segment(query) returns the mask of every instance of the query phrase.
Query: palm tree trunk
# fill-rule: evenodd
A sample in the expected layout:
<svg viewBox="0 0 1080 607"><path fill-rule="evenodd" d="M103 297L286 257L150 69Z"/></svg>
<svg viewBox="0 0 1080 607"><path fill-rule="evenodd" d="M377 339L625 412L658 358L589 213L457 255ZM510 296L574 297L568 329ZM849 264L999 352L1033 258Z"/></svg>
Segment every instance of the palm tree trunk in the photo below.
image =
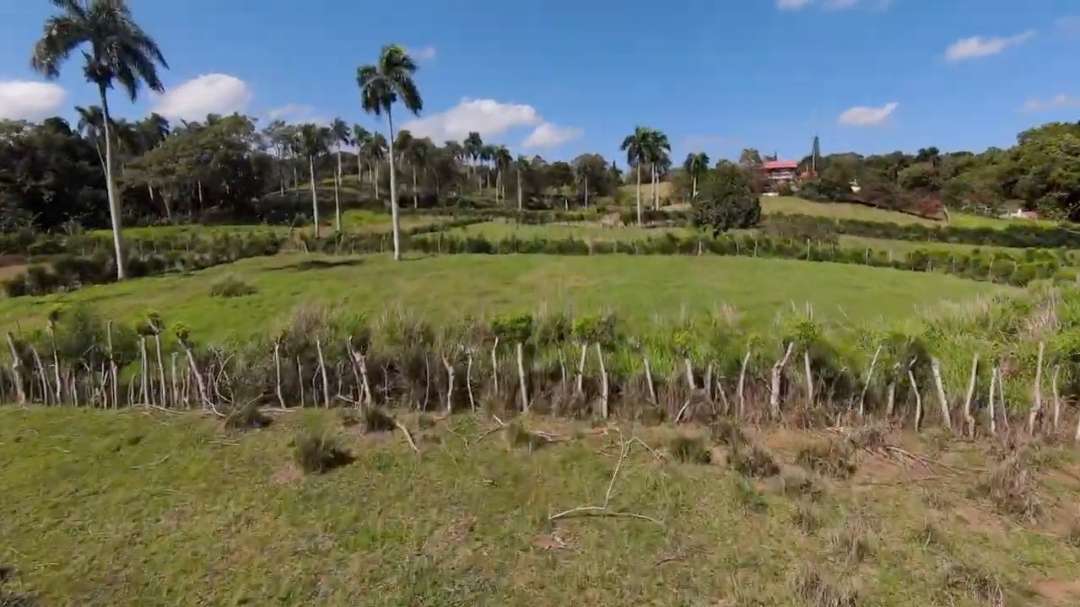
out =
<svg viewBox="0 0 1080 607"><path fill-rule="evenodd" d="M521 211L523 210L523 200L521 172L520 167L517 171L517 194L518 210Z"/></svg>
<svg viewBox="0 0 1080 607"><path fill-rule="evenodd" d="M395 261L400 261L401 257L400 242L400 229L394 161L394 136L392 116L391 110L388 109L387 115L389 134L388 142L389 150L390 188L394 258Z"/></svg>
<svg viewBox="0 0 1080 607"><path fill-rule="evenodd" d="M639 227L643 226L643 212L641 196L641 166L639 161L636 168L637 178L636 194L637 216Z"/></svg>
<svg viewBox="0 0 1080 607"><path fill-rule="evenodd" d="M358 188L358 193L362 187L363 183L363 165L360 154L358 148L357 155L357 166Z"/></svg>
<svg viewBox="0 0 1080 607"><path fill-rule="evenodd" d="M589 190L588 179L587 174L584 178L584 204L586 210L589 206Z"/></svg>
<svg viewBox="0 0 1080 607"><path fill-rule="evenodd" d="M337 173L335 179L335 232L341 232L341 216L340 193L340 188L343 176L342 173L342 160L340 146L337 152Z"/></svg>
<svg viewBox="0 0 1080 607"><path fill-rule="evenodd" d="M309 156L309 166L311 189L315 239L320 238L320 226L319 211L317 197L317 191L315 179L314 156Z"/></svg>
<svg viewBox="0 0 1080 607"><path fill-rule="evenodd" d="M112 170L112 152L110 126L110 116L105 85L99 83L99 90L103 113L103 126L105 138L105 173L110 214L112 226L117 275L117 280L125 280L126 272L122 234L122 221L120 205L116 194Z"/></svg>
<svg viewBox="0 0 1080 607"><path fill-rule="evenodd" d="M697 187L698 183L698 179L695 174L692 179L693 186L692 187L692 199L696 199L698 191Z"/></svg>
<svg viewBox="0 0 1080 607"><path fill-rule="evenodd" d="M414 209L418 209L418 196L417 179L417 175L415 165L412 169L412 182Z"/></svg>
<svg viewBox="0 0 1080 607"><path fill-rule="evenodd" d="M374 194L377 201L380 198L379 187L379 162L376 160L374 164Z"/></svg>

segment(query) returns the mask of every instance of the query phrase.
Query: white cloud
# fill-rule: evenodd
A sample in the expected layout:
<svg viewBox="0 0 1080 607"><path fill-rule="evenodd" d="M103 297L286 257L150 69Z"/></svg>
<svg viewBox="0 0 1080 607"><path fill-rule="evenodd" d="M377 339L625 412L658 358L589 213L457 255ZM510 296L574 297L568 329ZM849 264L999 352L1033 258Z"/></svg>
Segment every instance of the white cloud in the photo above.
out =
<svg viewBox="0 0 1080 607"><path fill-rule="evenodd" d="M504 103L491 99L472 99L466 98L449 110L406 122L401 127L408 130L416 137L428 137L437 142L448 140L463 140L471 132L477 132L484 138L501 135L513 128L540 125L543 121L539 113L532 105Z"/></svg>
<svg viewBox="0 0 1080 607"><path fill-rule="evenodd" d="M810 4L812 0L777 0L777 7L781 10L800 10Z"/></svg>
<svg viewBox="0 0 1080 607"><path fill-rule="evenodd" d="M1080 109L1080 97L1069 95L1062 93L1045 100L1034 98L1028 100L1025 104L1023 110L1027 112L1042 112L1063 109Z"/></svg>
<svg viewBox="0 0 1080 607"><path fill-rule="evenodd" d="M13 80L15 81L0 81L0 119L21 120L35 120L54 114L56 110L62 106L67 98L67 91L58 85L51 83Z"/></svg>
<svg viewBox="0 0 1080 607"><path fill-rule="evenodd" d="M406 49L408 54L415 60L421 62L425 62L433 60L437 57L437 48L431 45L427 45L420 47L410 47Z"/></svg>
<svg viewBox="0 0 1080 607"><path fill-rule="evenodd" d="M584 133L583 129L572 127L564 127L545 122L535 128L521 145L526 148L553 148L582 137Z"/></svg>
<svg viewBox="0 0 1080 607"><path fill-rule="evenodd" d="M271 120L277 120L296 121L312 115L315 111L314 106L294 103L290 103L283 106L269 110L266 116Z"/></svg>
<svg viewBox="0 0 1080 607"><path fill-rule="evenodd" d="M157 99L154 111L166 117L188 120L203 120L209 114L228 114L245 111L254 95L247 83L231 75L215 73L199 76L167 91Z"/></svg>
<svg viewBox="0 0 1080 607"><path fill-rule="evenodd" d="M839 117L838 121L840 125L863 127L878 126L886 122L900 105L896 102L891 102L879 107L873 107L859 106L853 107L843 112Z"/></svg>
<svg viewBox="0 0 1080 607"><path fill-rule="evenodd" d="M961 39L955 42L946 49L945 56L948 61L956 62L980 58L998 54L1011 47L1018 46L1032 39L1036 34L1036 30L1029 30L1012 36L1000 37L987 37L977 36Z"/></svg>

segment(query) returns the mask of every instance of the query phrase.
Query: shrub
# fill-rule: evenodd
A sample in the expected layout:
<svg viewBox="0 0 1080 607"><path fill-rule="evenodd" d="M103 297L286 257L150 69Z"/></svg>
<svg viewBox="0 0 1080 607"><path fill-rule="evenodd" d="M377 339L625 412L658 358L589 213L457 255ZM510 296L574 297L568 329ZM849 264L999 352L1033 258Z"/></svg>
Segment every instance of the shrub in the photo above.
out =
<svg viewBox="0 0 1080 607"><path fill-rule="evenodd" d="M296 463L307 473L324 473L352 462L353 458L347 451L340 447L337 439L326 432L312 429L308 429L299 434L295 440L294 455Z"/></svg>
<svg viewBox="0 0 1080 607"><path fill-rule="evenodd" d="M808 535L814 534L821 527L821 520L815 508L809 504L803 503L799 503L792 515L792 522L804 533Z"/></svg>
<svg viewBox="0 0 1080 607"><path fill-rule="evenodd" d="M839 479L847 479L855 472L856 468L850 449L832 441L805 446L799 451L796 458L796 463L819 474Z"/></svg>
<svg viewBox="0 0 1080 607"><path fill-rule="evenodd" d="M673 457L677 460L684 463L707 464L711 462L711 454L705 443L704 439L700 437L691 437L682 435L678 435L671 439L669 445L669 449Z"/></svg>
<svg viewBox="0 0 1080 607"><path fill-rule="evenodd" d="M364 412L364 431L368 433L387 432L392 431L397 427L394 418L389 414L380 408L376 407L368 407Z"/></svg>
<svg viewBox="0 0 1080 607"><path fill-rule="evenodd" d="M1038 517L1041 511L1041 503L1037 495L1031 471L1022 452L1017 452L1007 457L990 471L986 477L976 488L977 492L988 498L1005 514L1033 521Z"/></svg>
<svg viewBox="0 0 1080 607"><path fill-rule="evenodd" d="M780 472L779 467L770 453L759 446L754 444L735 450L731 457L732 467L741 475L752 478L765 478L774 476Z"/></svg>
<svg viewBox="0 0 1080 607"><path fill-rule="evenodd" d="M231 276L227 276L212 284L210 290L210 295L214 297L231 298L247 296L257 293L257 289L237 278Z"/></svg>
<svg viewBox="0 0 1080 607"><path fill-rule="evenodd" d="M254 401L248 404L235 409L226 416L225 421L225 427L229 429L235 430L258 429L267 427L272 423L272 419L263 413Z"/></svg>
<svg viewBox="0 0 1080 607"><path fill-rule="evenodd" d="M509 448L518 448L525 447L531 452L543 447L550 441L539 435L528 431L520 422L514 421L505 426L503 434Z"/></svg>

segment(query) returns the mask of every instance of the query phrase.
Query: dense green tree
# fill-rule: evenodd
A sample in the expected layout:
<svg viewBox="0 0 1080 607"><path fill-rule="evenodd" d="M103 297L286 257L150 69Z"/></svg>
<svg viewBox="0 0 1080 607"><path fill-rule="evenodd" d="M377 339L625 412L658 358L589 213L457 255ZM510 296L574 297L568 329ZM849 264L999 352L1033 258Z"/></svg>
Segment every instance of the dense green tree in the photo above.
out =
<svg viewBox="0 0 1080 607"><path fill-rule="evenodd" d="M732 229L745 229L758 225L761 217L761 208L759 199L751 190L750 181L745 170L735 164L723 162L715 169L706 173L703 178L699 195L693 202L693 213L695 225L711 231L714 236Z"/></svg>
<svg viewBox="0 0 1080 607"><path fill-rule="evenodd" d="M360 66L357 73L357 80L361 91L362 105L365 111L379 115L385 112L387 117L390 167L390 188L393 238L394 246L394 260L400 260L401 256L399 211L397 199L393 144L394 132L392 113L393 105L399 101L410 113L417 114L423 109L423 101L413 78L418 67L402 46L391 44L383 48L376 64Z"/></svg>
<svg viewBox="0 0 1080 607"><path fill-rule="evenodd" d="M167 63L156 42L140 28L134 20L125 0L53 0L53 4L62 12L47 19L43 28L43 34L34 47L31 63L34 69L51 78L59 77L61 64L79 47L89 47L83 53L85 62L83 71L86 79L97 87L103 115L102 126L104 141L105 176L112 224L117 275L119 280L125 279L120 202L113 174L113 153L110 132L110 115L107 92L117 82L128 92L132 102L136 99L140 85L144 83L154 91L163 92L164 87L157 73L157 65L167 67Z"/></svg>

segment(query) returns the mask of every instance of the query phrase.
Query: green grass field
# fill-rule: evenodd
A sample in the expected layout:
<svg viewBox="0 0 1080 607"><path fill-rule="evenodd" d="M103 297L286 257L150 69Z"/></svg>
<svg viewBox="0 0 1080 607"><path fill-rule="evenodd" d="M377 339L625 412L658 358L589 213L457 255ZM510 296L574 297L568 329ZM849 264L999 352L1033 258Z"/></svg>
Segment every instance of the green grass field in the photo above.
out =
<svg viewBox="0 0 1080 607"><path fill-rule="evenodd" d="M845 219L878 222L886 222L900 224L942 225L942 222L937 222L902 213L849 203L826 203L810 201L794 197L782 197L761 197L762 210L765 215L786 214L796 214L807 215L837 219Z"/></svg>
<svg viewBox="0 0 1080 607"><path fill-rule="evenodd" d="M667 257L610 255L590 257L527 255L485 256L462 255L420 258L394 263L388 256L332 257L285 254L274 257L250 259L188 275L172 275L83 288L73 293L0 300L0 324L8 328L41 326L49 310L56 305L90 304L103 314L119 320L157 310L170 322L184 322L204 341L267 334L268 326L304 303L318 303L377 314L388 307L400 306L435 320L456 319L467 313L478 315L539 310L614 311L627 320L644 321L710 311L725 303L737 307L751 324L764 328L782 311L810 302L822 320L889 321L910 317L945 300L960 301L1007 290L992 285L945 276L845 265L731 257ZM256 295L232 299L210 298L210 285L225 276L235 276L259 289Z"/></svg>
<svg viewBox="0 0 1080 607"><path fill-rule="evenodd" d="M690 228L640 228L636 226L628 226L616 228L603 226L599 223L590 222L556 223L539 225L517 224L510 221L491 221L447 230L446 234L461 237L479 237L492 240L514 237L521 239L562 239L573 238L582 240L605 241L629 241L660 237L666 234L686 236L696 232Z"/></svg>
<svg viewBox="0 0 1080 607"><path fill-rule="evenodd" d="M780 476L749 481L727 464L727 450L714 447L711 465L661 460L635 445L612 485L610 507L657 520L589 517L550 521L550 515L579 506L602 503L619 458L619 433L532 417L526 427L554 432L565 440L533 451L513 447L501 431L480 439L495 423L465 414L421 426L415 416L403 416L423 454L410 451L400 433L365 435L330 412L278 414L271 428L240 434L197 414L0 408L0 561L8 579L0 584L0 603L7 605L493 605L747 605L795 607L825 605L993 605L999 589L1008 605L1061 606L1078 604L1080 549L1064 540L1080 474L1076 451L1068 447L1042 448L1034 479L1045 512L1037 525L999 514L996 504L974 492L989 457L969 442L943 448L933 440L894 436L908 450L955 467L935 475L878 455L859 454L854 477L843 481L817 477L794 465L798 449L823 437L788 431L756 436L782 464ZM301 427L317 427L337 437L354 461L326 474L305 475L294 463L291 442ZM623 439L637 436L665 454L674 430L622 425ZM814 602L814 576L854 602Z"/></svg>

